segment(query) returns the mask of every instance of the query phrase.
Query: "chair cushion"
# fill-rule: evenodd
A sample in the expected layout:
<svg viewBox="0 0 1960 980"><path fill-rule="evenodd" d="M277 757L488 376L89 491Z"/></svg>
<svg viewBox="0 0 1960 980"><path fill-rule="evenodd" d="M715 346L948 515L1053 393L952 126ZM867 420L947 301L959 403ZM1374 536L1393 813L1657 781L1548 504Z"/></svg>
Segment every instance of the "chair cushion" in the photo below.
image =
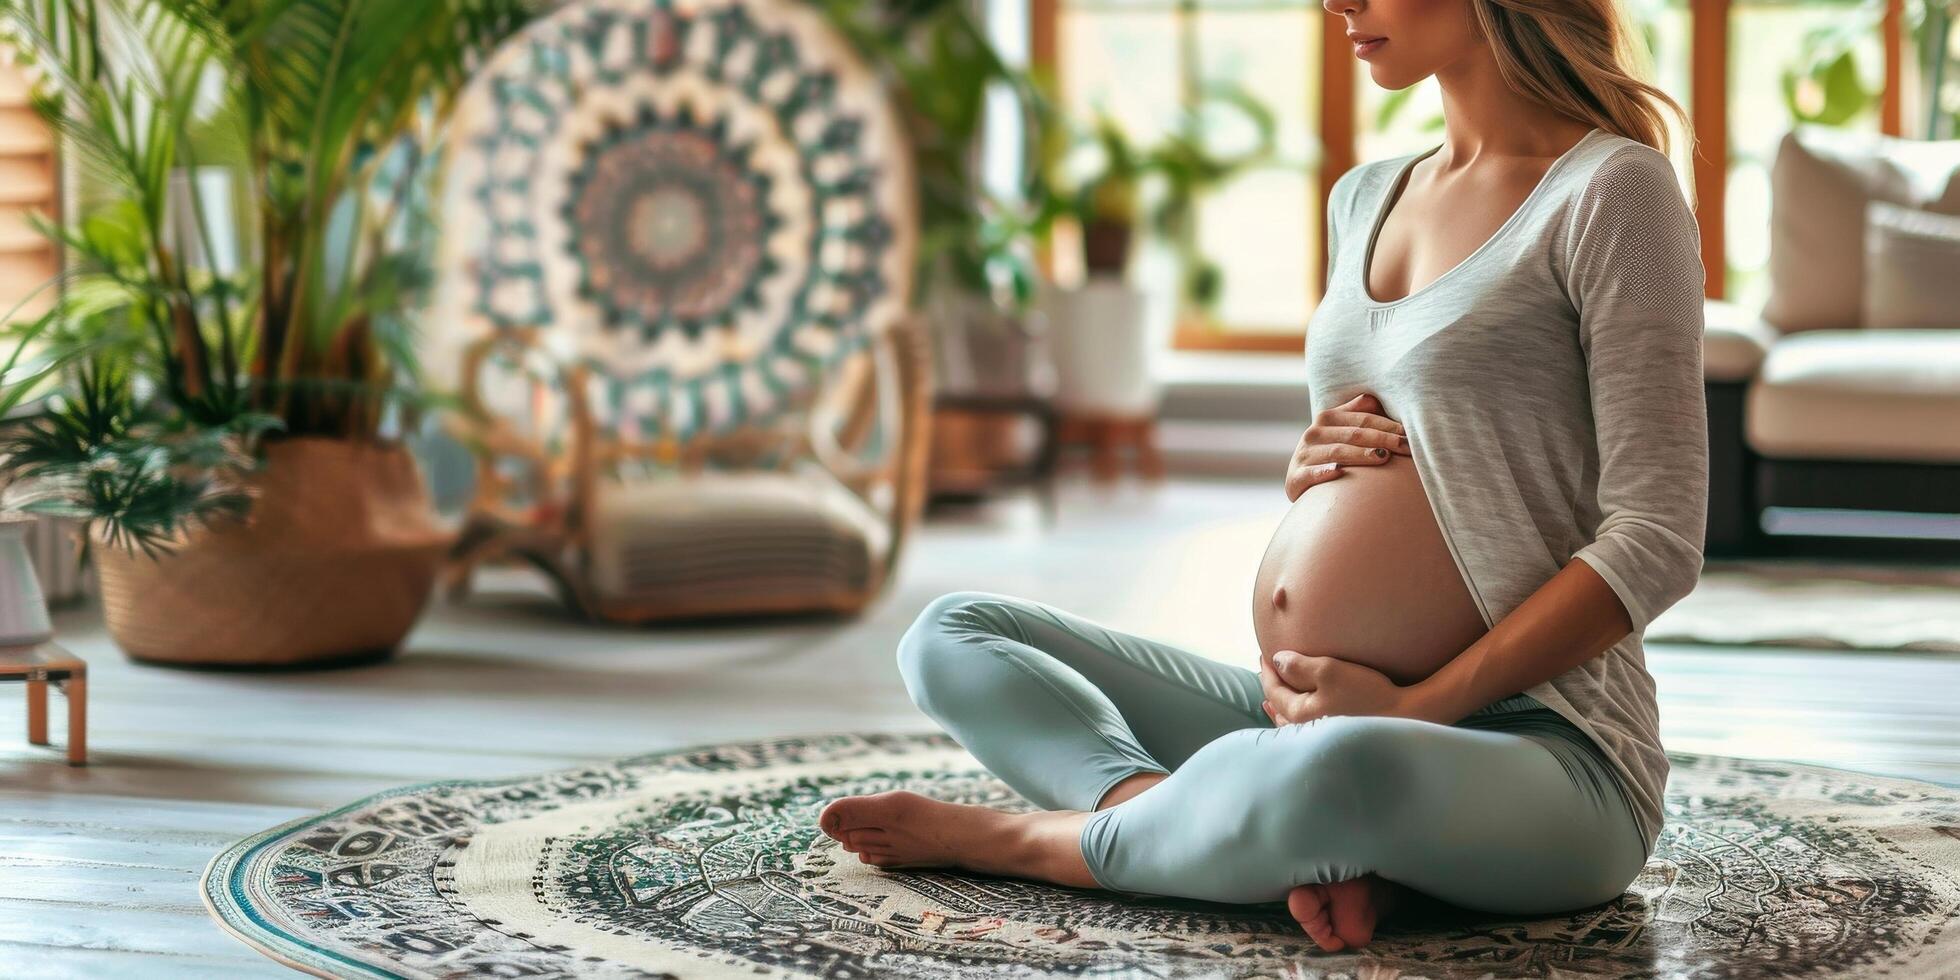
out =
<svg viewBox="0 0 1960 980"><path fill-rule="evenodd" d="M1920 141L1804 124L1785 134L1778 148L1772 170L1769 274L1770 291L1761 316L1783 332L1819 329L1847 329L1860 326L1863 291L1866 206L1872 200L1887 201L1947 214L1960 214L1960 140Z"/></svg>
<svg viewBox="0 0 1960 980"><path fill-rule="evenodd" d="M1746 410L1746 434L1749 445L1761 455L1780 458L1949 463L1960 463L1960 330L1912 330L1813 331L1783 338L1774 344L1749 392Z"/></svg>
<svg viewBox="0 0 1960 980"><path fill-rule="evenodd" d="M872 507L817 465L806 463L796 471L716 471L603 481L596 493L589 550L592 586L602 599L653 598L665 605L685 605L691 597L720 609L749 599L761 610L798 596L827 596L864 590L880 570L890 544L889 525Z"/></svg>
<svg viewBox="0 0 1960 980"><path fill-rule="evenodd" d="M1868 329L1915 328L1960 329L1960 260L1960 218L1874 200L1868 208L1865 287L1863 301L1863 325Z"/></svg>
<svg viewBox="0 0 1960 980"><path fill-rule="evenodd" d="M1733 303L1710 299L1705 301L1704 370L1705 380L1712 382L1745 382L1755 374L1778 335L1777 331L1758 316Z"/></svg>

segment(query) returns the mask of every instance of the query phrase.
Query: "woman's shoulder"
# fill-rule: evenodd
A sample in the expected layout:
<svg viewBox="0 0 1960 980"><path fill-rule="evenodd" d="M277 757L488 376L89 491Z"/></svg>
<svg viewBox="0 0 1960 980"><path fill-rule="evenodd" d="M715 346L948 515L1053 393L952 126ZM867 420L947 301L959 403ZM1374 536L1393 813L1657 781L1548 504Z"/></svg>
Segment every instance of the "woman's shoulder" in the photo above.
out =
<svg viewBox="0 0 1960 980"><path fill-rule="evenodd" d="M1400 166L1417 153L1413 153L1358 163L1339 175L1331 191L1331 196L1340 197L1344 192L1351 194L1366 186L1376 184L1387 176L1393 174Z"/></svg>
<svg viewBox="0 0 1960 980"><path fill-rule="evenodd" d="M1343 172L1329 190L1329 212L1338 225L1344 225L1365 210L1365 204L1378 199L1388 181L1393 179L1410 159L1418 155L1420 150L1397 156L1360 163Z"/></svg>
<svg viewBox="0 0 1960 980"><path fill-rule="evenodd" d="M1570 184L1560 220L1552 221L1545 240L1552 243L1553 264L1572 298L1600 292L1622 298L1638 296L1644 304L1669 303L1672 322L1691 323L1698 337L1701 327L1701 298L1705 276L1698 222L1670 157L1658 149L1633 139L1601 131L1567 175Z"/></svg>
<svg viewBox="0 0 1960 980"><path fill-rule="evenodd" d="M1682 182L1669 156L1653 146L1599 129L1562 176L1563 194L1548 195L1544 204L1545 240L1558 256L1558 265L1572 272L1607 260L1631 242L1666 245L1661 251L1699 253L1699 227Z"/></svg>
<svg viewBox="0 0 1960 980"><path fill-rule="evenodd" d="M1686 207L1686 195L1670 157L1653 146L1622 135L1600 130L1567 176L1569 198L1582 209L1599 208L1617 209L1677 205Z"/></svg>

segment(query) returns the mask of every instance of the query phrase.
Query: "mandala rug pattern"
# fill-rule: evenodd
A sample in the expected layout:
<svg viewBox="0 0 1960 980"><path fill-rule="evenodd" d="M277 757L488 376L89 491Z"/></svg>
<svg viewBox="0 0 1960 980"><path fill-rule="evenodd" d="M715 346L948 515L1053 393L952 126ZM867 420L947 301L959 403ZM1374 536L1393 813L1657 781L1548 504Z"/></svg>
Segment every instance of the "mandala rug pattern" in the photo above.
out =
<svg viewBox="0 0 1960 980"><path fill-rule="evenodd" d="M253 836L214 858L202 882L207 905L226 928L266 954L319 975L365 977L1080 977L1093 976L1486 977L1960 977L1960 793L1940 786L1805 766L1675 754L1664 835L1648 868L1618 901L1567 915L1526 920L1464 915L1387 925L1363 952L1319 953L1278 906L1230 906L1178 900L1141 900L1013 880L933 872L882 872L863 865L816 830L818 808L835 796L905 788L946 799L1021 810L1028 805L943 736L838 735L696 748L505 782L446 782L400 789Z"/></svg>

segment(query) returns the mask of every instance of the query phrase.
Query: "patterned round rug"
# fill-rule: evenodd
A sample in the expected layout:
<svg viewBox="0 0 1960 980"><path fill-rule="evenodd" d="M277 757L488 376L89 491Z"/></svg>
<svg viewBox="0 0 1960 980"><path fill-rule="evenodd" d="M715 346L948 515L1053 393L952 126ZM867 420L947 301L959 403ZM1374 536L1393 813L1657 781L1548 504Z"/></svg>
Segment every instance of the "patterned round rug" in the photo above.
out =
<svg viewBox="0 0 1960 980"><path fill-rule="evenodd" d="M227 929L270 956L321 975L371 977L767 977L1329 976L1374 978L1524 976L1699 977L1960 976L1960 793L1934 785L1803 766L1675 754L1666 828L1649 867L1619 901L1564 916L1527 920L1465 915L1386 925L1360 953L1319 953L1278 907L1144 900L982 876L873 870L837 848L813 823L822 803L842 795L906 788L947 799L1018 809L1028 806L943 736L836 736L696 748L507 782L445 782L396 790L245 839L214 859L202 881L207 904Z"/></svg>

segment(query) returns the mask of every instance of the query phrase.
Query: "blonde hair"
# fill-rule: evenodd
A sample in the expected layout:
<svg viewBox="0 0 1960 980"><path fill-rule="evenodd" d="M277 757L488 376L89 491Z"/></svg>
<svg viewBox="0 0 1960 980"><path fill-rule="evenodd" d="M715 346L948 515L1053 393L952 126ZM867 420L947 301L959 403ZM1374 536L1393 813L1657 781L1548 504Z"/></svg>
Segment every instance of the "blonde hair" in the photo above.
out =
<svg viewBox="0 0 1960 980"><path fill-rule="evenodd" d="M1618 0L1474 0L1471 4L1480 31L1490 42L1500 74L1515 91L1594 126L1668 153L1670 141L1662 109L1674 112L1691 144L1694 139L1691 119L1679 103L1641 77L1648 66L1647 53L1627 21Z"/></svg>

